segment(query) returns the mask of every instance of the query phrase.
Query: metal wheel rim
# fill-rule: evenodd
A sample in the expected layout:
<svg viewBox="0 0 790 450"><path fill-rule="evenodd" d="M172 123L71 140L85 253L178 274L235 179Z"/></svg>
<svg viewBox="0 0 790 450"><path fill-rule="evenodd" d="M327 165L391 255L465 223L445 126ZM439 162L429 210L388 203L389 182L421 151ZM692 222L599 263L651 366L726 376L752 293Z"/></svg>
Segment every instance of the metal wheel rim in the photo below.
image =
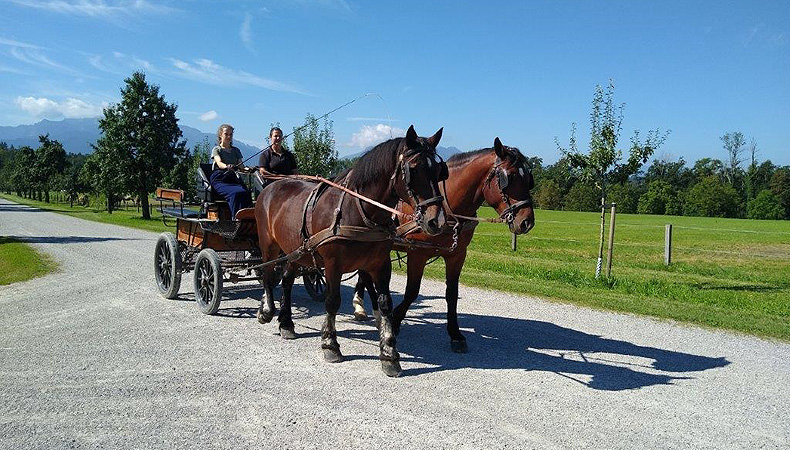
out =
<svg viewBox="0 0 790 450"><path fill-rule="evenodd" d="M200 262L199 268L198 266L199 273L198 282L199 280L198 298L201 303L208 303L209 300L214 297L216 290L216 286L214 272L210 262L207 258Z"/></svg>
<svg viewBox="0 0 790 450"><path fill-rule="evenodd" d="M157 259L158 263L157 280L161 288L165 291L169 289L172 283L172 254L170 249L166 242L160 242L157 248Z"/></svg>

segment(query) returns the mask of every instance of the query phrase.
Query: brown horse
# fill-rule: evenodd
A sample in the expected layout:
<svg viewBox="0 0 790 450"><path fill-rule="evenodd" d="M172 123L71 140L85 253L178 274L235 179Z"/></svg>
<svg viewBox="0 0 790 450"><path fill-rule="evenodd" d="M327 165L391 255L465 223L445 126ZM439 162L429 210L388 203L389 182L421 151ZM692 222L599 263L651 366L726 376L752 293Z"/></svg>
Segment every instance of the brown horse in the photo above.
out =
<svg viewBox="0 0 790 450"><path fill-rule="evenodd" d="M534 225L534 215L530 191L534 186L533 178L524 157L517 148L504 146L497 137L494 142L494 147L455 155L448 160L449 177L443 186L447 204L447 213L462 216L473 216L484 201L494 208L515 234L527 233ZM407 283L403 300L395 309L393 317L396 334L409 307L417 297L425 267L429 259L436 256L444 257L446 269L447 330L451 340L451 348L456 352L468 352L467 341L459 329L457 311L459 277L467 255L467 248L472 239L477 221L459 219L459 233L455 237L451 227L452 216L450 216L445 232L432 237L423 233L410 234L406 237L412 244L396 244L395 249L407 252ZM361 321L365 316L362 300L366 286L373 299L375 290L366 274L361 271L354 298L355 317ZM433 248L418 247L422 243L432 244ZM455 248L451 250L454 238L458 238ZM402 210L407 212L412 209L405 205ZM378 315L373 301L374 314Z"/></svg>
<svg viewBox="0 0 790 450"><path fill-rule="evenodd" d="M257 199L255 210L262 261L273 261L283 252L290 255L283 276L283 296L278 318L281 336L287 339L296 338L291 313L291 292L297 265L323 267L326 280L325 304L326 314L321 333L324 358L330 362L340 362L342 357L336 335L335 318L340 305L340 286L342 274L362 269L370 275L378 293L377 306L381 312L380 353L382 368L388 376L397 376L401 370L392 323L392 301L389 288L391 273L390 251L393 243L394 227L390 212L357 199L337 189L318 190L317 184L293 179L283 179L270 184ZM435 161L436 149L442 134L441 129L430 138L418 137L412 125L404 138L396 138L378 145L362 156L343 180L346 187L393 209L399 199L411 206L420 228L430 235L440 234L445 218L438 183L442 166ZM264 267L264 294L257 316L260 323L267 323L273 319L275 309L272 294L274 286L274 266Z"/></svg>

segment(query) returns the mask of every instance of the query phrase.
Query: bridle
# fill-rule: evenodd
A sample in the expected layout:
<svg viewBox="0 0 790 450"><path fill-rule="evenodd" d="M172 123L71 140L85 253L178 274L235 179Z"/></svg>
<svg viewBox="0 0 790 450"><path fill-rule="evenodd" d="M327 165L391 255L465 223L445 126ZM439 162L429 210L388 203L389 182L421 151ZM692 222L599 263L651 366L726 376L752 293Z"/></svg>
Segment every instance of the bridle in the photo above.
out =
<svg viewBox="0 0 790 450"><path fill-rule="evenodd" d="M524 200L511 204L510 198L505 191L509 184L509 175L503 167L504 163L497 154L497 156L491 175L489 177L489 183L493 176L497 178L498 187L502 201L508 206L500 213L499 217L512 227L516 215L521 208L532 207L533 203L531 196ZM518 170L525 174L530 171L524 165L520 159L516 166Z"/></svg>
<svg viewBox="0 0 790 450"><path fill-rule="evenodd" d="M410 163L421 155L426 152L425 147L419 147L411 149L407 149L399 155L398 166L391 176L391 183L394 183L396 175L399 175L404 184L408 195L411 201L415 206L414 220L419 224L423 223L424 212L431 204L443 204L444 198L441 194L427 199L420 202L417 196L410 185L411 177ZM449 174L446 162L440 159L439 165L440 169L438 182L446 180ZM433 158L434 155L439 156L433 151L428 151L428 161L429 165L436 162Z"/></svg>

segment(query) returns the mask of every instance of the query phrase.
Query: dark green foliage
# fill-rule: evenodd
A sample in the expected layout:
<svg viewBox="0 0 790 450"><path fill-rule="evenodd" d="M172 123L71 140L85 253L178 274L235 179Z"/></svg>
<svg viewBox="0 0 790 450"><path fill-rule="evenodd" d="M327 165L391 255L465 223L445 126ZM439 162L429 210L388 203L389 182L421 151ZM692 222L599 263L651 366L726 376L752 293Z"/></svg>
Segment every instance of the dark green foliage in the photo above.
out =
<svg viewBox="0 0 790 450"><path fill-rule="evenodd" d="M301 174L316 175L327 177L331 175L337 163L337 152L334 147L334 139L331 121L324 119L323 127L319 129L319 120L311 114L307 114L304 125L293 130L293 139L294 153L298 165L298 169Z"/></svg>
<svg viewBox="0 0 790 450"><path fill-rule="evenodd" d="M722 217L740 217L739 202L739 195L731 185L721 181L717 176L709 176L704 178L687 192L684 207L684 215L691 216Z"/></svg>
<svg viewBox="0 0 790 450"><path fill-rule="evenodd" d="M772 220L776 220L784 218L784 210L779 200L771 191L766 189L762 191L753 199L747 204L747 218L751 219Z"/></svg>
<svg viewBox="0 0 790 450"><path fill-rule="evenodd" d="M593 211L600 210L600 192L596 187L589 183L580 183L575 184L564 198L564 210L569 211Z"/></svg>
<svg viewBox="0 0 790 450"><path fill-rule="evenodd" d="M537 206L542 209L558 210L562 209L562 193L557 183L551 179L543 179L537 187L533 196Z"/></svg>
<svg viewBox="0 0 790 450"><path fill-rule="evenodd" d="M647 190L639 199L637 210L638 214L653 214L664 215L662 214L677 215L683 211L680 206L679 196L677 192L668 182L657 179L648 184Z"/></svg>
<svg viewBox="0 0 790 450"><path fill-rule="evenodd" d="M770 189L774 195L778 198L780 203L784 210L784 218L790 219L790 167L786 166L775 171L771 178Z"/></svg>
<svg viewBox="0 0 790 450"><path fill-rule="evenodd" d="M35 152L35 160L32 167L32 174L36 189L44 192L44 198L46 203L50 203L49 193L52 190L61 188L56 183L61 180L66 168L66 153L62 145L56 140L50 140L48 135L38 137L41 145Z"/></svg>
<svg viewBox="0 0 790 450"><path fill-rule="evenodd" d="M640 189L634 184L629 182L622 184L615 184L610 186L607 195L607 201L616 204L616 211L619 213L636 213L637 209L638 201L640 197Z"/></svg>
<svg viewBox="0 0 790 450"><path fill-rule="evenodd" d="M647 185L656 180L662 180L668 183L678 191L683 191L693 184L695 180L693 171L686 167L684 159L682 157L676 162L661 160L655 160L650 166L644 176L644 181Z"/></svg>
<svg viewBox="0 0 790 450"><path fill-rule="evenodd" d="M185 155L184 143L179 141L182 135L175 114L178 106L166 102L163 96L159 95L159 86L147 84L144 73L134 72L131 77L124 80L126 86L121 89L122 99L120 103L105 109L104 116L98 123L104 134L97 142L95 154L101 154L101 160L97 162L97 170L101 171L106 181L117 176L105 172L118 172L117 177L120 186L114 186L113 195L121 192L134 193L140 201L144 219L149 219L148 197ZM108 196L108 205L112 203Z"/></svg>
<svg viewBox="0 0 790 450"><path fill-rule="evenodd" d="M768 160L759 165L754 164L750 165L746 172L745 180L746 182L746 195L747 199L754 199L758 193L766 189L770 189L770 182L776 167L770 160Z"/></svg>

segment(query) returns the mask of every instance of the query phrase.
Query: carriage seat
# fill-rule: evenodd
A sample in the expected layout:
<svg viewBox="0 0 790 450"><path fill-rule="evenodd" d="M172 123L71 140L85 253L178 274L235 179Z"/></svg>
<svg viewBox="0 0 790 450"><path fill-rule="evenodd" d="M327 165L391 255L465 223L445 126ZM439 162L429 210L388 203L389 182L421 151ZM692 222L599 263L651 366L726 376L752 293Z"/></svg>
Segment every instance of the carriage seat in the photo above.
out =
<svg viewBox="0 0 790 450"><path fill-rule="evenodd" d="M197 183L197 192L198 200L201 204L206 203L211 203L225 200L210 186L210 176L213 171L213 166L209 163L200 163L200 166L197 171L196 181Z"/></svg>

